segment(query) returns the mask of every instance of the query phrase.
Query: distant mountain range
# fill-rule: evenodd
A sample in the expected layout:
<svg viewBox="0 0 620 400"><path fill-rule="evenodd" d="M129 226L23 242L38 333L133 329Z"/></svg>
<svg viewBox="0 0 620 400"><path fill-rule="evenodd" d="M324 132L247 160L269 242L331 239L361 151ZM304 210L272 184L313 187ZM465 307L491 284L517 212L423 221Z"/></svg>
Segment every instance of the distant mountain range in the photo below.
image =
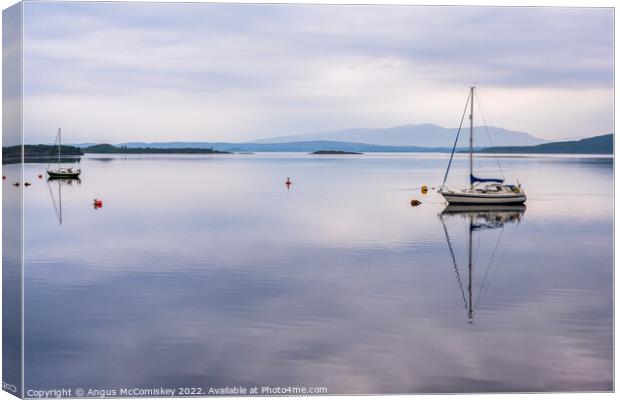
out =
<svg viewBox="0 0 620 400"><path fill-rule="evenodd" d="M454 144L458 128L444 128L440 126L431 124L417 124L375 129L351 129L332 132L277 137L241 143L221 142L134 142L118 144L130 148L136 147L169 148L203 148L212 147L217 150L226 151L306 151L311 152L321 150L332 151L377 152L418 152L443 151L451 149ZM548 142L523 132L511 131L503 128L479 126L474 128L476 133L474 143L475 148L483 148L493 146L526 146L542 144ZM458 149L468 147L468 127L463 127L457 145ZM93 146L93 142L78 145L82 147Z"/></svg>
<svg viewBox="0 0 620 400"><path fill-rule="evenodd" d="M131 142L118 144L119 147L150 149L209 149L226 152L305 152L328 151L361 152L450 152L457 134L457 128L445 128L431 124L420 124L418 125L406 125L380 129L352 129L323 133L285 136L240 143L223 142ZM494 152L560 152L587 153L591 152L608 154L613 152L613 135L602 135L611 137L611 145L597 142L599 146L591 145L591 140L552 142L537 138L527 133L507 130L502 128L481 126L475 127L474 146L475 151ZM457 144L457 150L462 151L469 147L469 128L463 126ZM83 149L95 143L85 143L76 145Z"/></svg>
<svg viewBox="0 0 620 400"><path fill-rule="evenodd" d="M534 146L514 146L492 147L479 150L483 153L538 153L555 154L559 153L570 154L613 154L613 134L607 134L574 141L553 142Z"/></svg>
<svg viewBox="0 0 620 400"><path fill-rule="evenodd" d="M265 143L218 143L184 142L142 143L137 142L120 145L100 144L96 145L86 144L75 146L62 145L61 154L63 162L73 162L85 153L118 154L214 154L230 152L262 151L279 152L306 152L316 154L354 154L366 152L450 152L451 148L443 147L390 146L330 141L310 141L306 142L278 143L271 144ZM534 153L557 154L613 154L613 133L579 140L547 143L533 146L505 146L499 147L477 148L476 151L482 153ZM23 161L28 162L46 162L57 159L57 147L52 145L32 145L28 144L23 147ZM3 164L13 164L22 162L22 146L10 146L2 148L2 158ZM458 152L466 152L467 148L457 148Z"/></svg>
<svg viewBox="0 0 620 400"><path fill-rule="evenodd" d="M387 128L369 129L350 129L331 132L276 137L254 141L254 143L281 143L317 141L327 141L350 142L380 145L399 146L436 147L453 147L458 128L446 128L432 124L411 124ZM474 128L474 146L480 148L494 146L528 146L542 144L548 141L534 137L528 133L508 130L504 128L479 126ZM469 127L463 126L457 147L468 147Z"/></svg>
<svg viewBox="0 0 620 400"><path fill-rule="evenodd" d="M359 143L332 141L301 141L297 142L277 143L239 143L217 142L155 142L151 143L139 142L131 142L118 145L130 148L165 148L169 149L192 148L212 148L219 151L236 152L304 152L327 151L370 152L440 152L451 151L451 147L432 147L406 146L387 146Z"/></svg>
<svg viewBox="0 0 620 400"><path fill-rule="evenodd" d="M377 152L449 152L453 149L449 147L390 146L386 146L369 144L332 141L305 141L301 142L273 143L230 143L216 142L212 143L196 142L159 142L151 143L135 142L118 145L129 149L179 150L177 152L191 152L191 149L213 149L223 152L332 152L362 152L366 153ZM476 147L475 151L483 153L557 153L580 154L613 154L613 133L574 141L551 142L533 146L518 146ZM458 147L456 152L466 152L468 147ZM88 147L84 147L84 152L91 152Z"/></svg>

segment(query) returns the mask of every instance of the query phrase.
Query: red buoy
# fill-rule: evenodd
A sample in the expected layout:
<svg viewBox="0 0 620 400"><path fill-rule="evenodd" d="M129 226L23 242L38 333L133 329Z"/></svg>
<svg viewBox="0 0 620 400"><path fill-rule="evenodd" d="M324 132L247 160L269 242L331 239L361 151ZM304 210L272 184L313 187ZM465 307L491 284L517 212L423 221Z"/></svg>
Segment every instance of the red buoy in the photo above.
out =
<svg viewBox="0 0 620 400"><path fill-rule="evenodd" d="M3 178L1 179L5 180L6 178L7 177L3 175Z"/></svg>
<svg viewBox="0 0 620 400"><path fill-rule="evenodd" d="M39 179L43 178L43 176L44 175L40 174L38 176Z"/></svg>
<svg viewBox="0 0 620 400"><path fill-rule="evenodd" d="M287 187L288 189L292 183L290 179L290 178L287 177L285 184Z"/></svg>
<svg viewBox="0 0 620 400"><path fill-rule="evenodd" d="M94 209L97 209L102 208L103 204L103 201L100 199L94 199L93 204Z"/></svg>

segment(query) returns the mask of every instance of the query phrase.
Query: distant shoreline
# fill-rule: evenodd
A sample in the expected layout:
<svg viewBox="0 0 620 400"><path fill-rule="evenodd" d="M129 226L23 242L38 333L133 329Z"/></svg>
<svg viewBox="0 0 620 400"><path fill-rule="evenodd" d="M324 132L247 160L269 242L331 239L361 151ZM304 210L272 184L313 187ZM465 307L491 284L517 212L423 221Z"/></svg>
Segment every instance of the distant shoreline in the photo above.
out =
<svg viewBox="0 0 620 400"><path fill-rule="evenodd" d="M555 142L531 146L510 146L492 147L486 148L476 151L478 153L487 153L540 154L604 154L613 155L614 150L613 145L613 134L607 134L585 139L574 141Z"/></svg>
<svg viewBox="0 0 620 400"><path fill-rule="evenodd" d="M212 147L208 148L163 148L141 147L135 147L117 146L109 144L100 144L98 145L89 146L81 149L84 153L107 154L229 154L231 152L214 150Z"/></svg>
<svg viewBox="0 0 620 400"><path fill-rule="evenodd" d="M82 148L75 146L62 145L59 153L58 146L38 144L36 145L23 145L23 162L28 163L42 163L58 161L66 163L79 161L81 157L86 154L229 154L231 152L215 150L212 148L130 148L122 147L106 144L95 145ZM2 148L2 164L17 164L22 162L22 146L7 146Z"/></svg>
<svg viewBox="0 0 620 400"><path fill-rule="evenodd" d="M79 162L83 157L112 156L116 155L120 156L143 155L158 155L167 156L182 155L193 156L214 154L225 155L260 155L281 154L286 153L298 155L314 155L311 153L296 151L262 151L264 152L246 153L147 153L87 153L81 156L74 156L62 155L60 163L72 163ZM477 152L478 156L487 157L534 158L540 158L551 157L559 158L564 157L585 158L606 159L613 160L615 155L606 153L538 153L540 152L504 153L499 152L496 154L485 152ZM59 158L55 157L27 154L24 159L23 163L55 163ZM450 156L445 152L426 152L422 153L408 152L374 152L357 154L361 156L367 155L394 154L409 155L420 154L439 155ZM21 156L11 157L3 157L3 165L22 163ZM457 153L462 156L466 156L466 153Z"/></svg>
<svg viewBox="0 0 620 400"><path fill-rule="evenodd" d="M309 154L316 155L361 155L365 153L348 151L330 150L320 150L311 153Z"/></svg>
<svg viewBox="0 0 620 400"><path fill-rule="evenodd" d="M208 154L277 153L287 152L331 155L346 154L385 153L450 153L452 148L436 148L409 146L387 146L358 143L327 141L312 141L306 142L275 143L271 144L257 143L198 143L190 142L144 143L139 146L129 144L125 145L100 144L80 146L61 145L60 157L64 163L79 160L83 154ZM511 146L475 148L474 152L478 154L495 154L580 155L614 156L613 133L580 140L548 143L532 146ZM27 144L23 146L23 162L49 162L58 158L58 146L43 144ZM22 162L22 146L7 146L2 149L3 164L13 164ZM465 148L456 148L457 153L466 152Z"/></svg>
<svg viewBox="0 0 620 400"><path fill-rule="evenodd" d="M269 143L251 142L137 142L121 144L116 147L131 148L153 148L169 149L210 148L232 153L251 152L302 152L311 153L319 151L326 151L358 153L400 152L417 153L448 153L452 152L454 142L453 138L447 142L445 147L439 147L408 145L380 145L361 142L329 140L316 140ZM572 141L552 142L530 146L486 147L478 145L473 149L477 152L504 153L566 153L585 154L589 153L598 154L613 154L613 134L606 134L585 139ZM456 152L469 151L468 147L457 147ZM84 144L81 148L86 149L93 144Z"/></svg>

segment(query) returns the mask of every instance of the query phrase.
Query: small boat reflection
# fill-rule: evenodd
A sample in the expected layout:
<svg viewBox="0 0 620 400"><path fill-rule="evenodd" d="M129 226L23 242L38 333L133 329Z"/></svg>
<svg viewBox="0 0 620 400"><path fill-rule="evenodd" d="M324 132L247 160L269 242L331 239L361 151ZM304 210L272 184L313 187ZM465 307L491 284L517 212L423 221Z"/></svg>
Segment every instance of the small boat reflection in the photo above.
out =
<svg viewBox="0 0 620 400"><path fill-rule="evenodd" d="M475 303L477 304L483 291L489 272L497 258L499 249L503 234L504 226L508 224L520 222L526 210L526 205L499 205L495 206L481 205L448 205L439 215L443 228L453 264L457 280L467 311L468 322L473 323ZM478 258L473 254L473 239L476 232L495 229L500 230L492 252L474 304L472 285L472 277L475 266L473 260ZM445 221L458 216L465 220L467 227L467 294L465 292L453 244Z"/></svg>
<svg viewBox="0 0 620 400"><path fill-rule="evenodd" d="M55 212L60 225L62 225L63 220L62 209L62 186L72 186L81 184L81 180L78 178L65 178L49 177L47 180L47 184L50 195ZM57 183L58 191L58 200L57 202L51 187Z"/></svg>

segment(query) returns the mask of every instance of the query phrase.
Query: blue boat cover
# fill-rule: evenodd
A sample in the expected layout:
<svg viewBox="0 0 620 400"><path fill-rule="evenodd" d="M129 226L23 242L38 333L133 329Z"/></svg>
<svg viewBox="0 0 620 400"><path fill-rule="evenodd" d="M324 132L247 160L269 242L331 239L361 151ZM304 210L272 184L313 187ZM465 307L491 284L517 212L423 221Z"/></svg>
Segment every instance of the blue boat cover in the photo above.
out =
<svg viewBox="0 0 620 400"><path fill-rule="evenodd" d="M503 183L504 181L504 179L494 178L480 178L476 177L472 174L470 174L470 180L471 184L478 182L490 182Z"/></svg>

